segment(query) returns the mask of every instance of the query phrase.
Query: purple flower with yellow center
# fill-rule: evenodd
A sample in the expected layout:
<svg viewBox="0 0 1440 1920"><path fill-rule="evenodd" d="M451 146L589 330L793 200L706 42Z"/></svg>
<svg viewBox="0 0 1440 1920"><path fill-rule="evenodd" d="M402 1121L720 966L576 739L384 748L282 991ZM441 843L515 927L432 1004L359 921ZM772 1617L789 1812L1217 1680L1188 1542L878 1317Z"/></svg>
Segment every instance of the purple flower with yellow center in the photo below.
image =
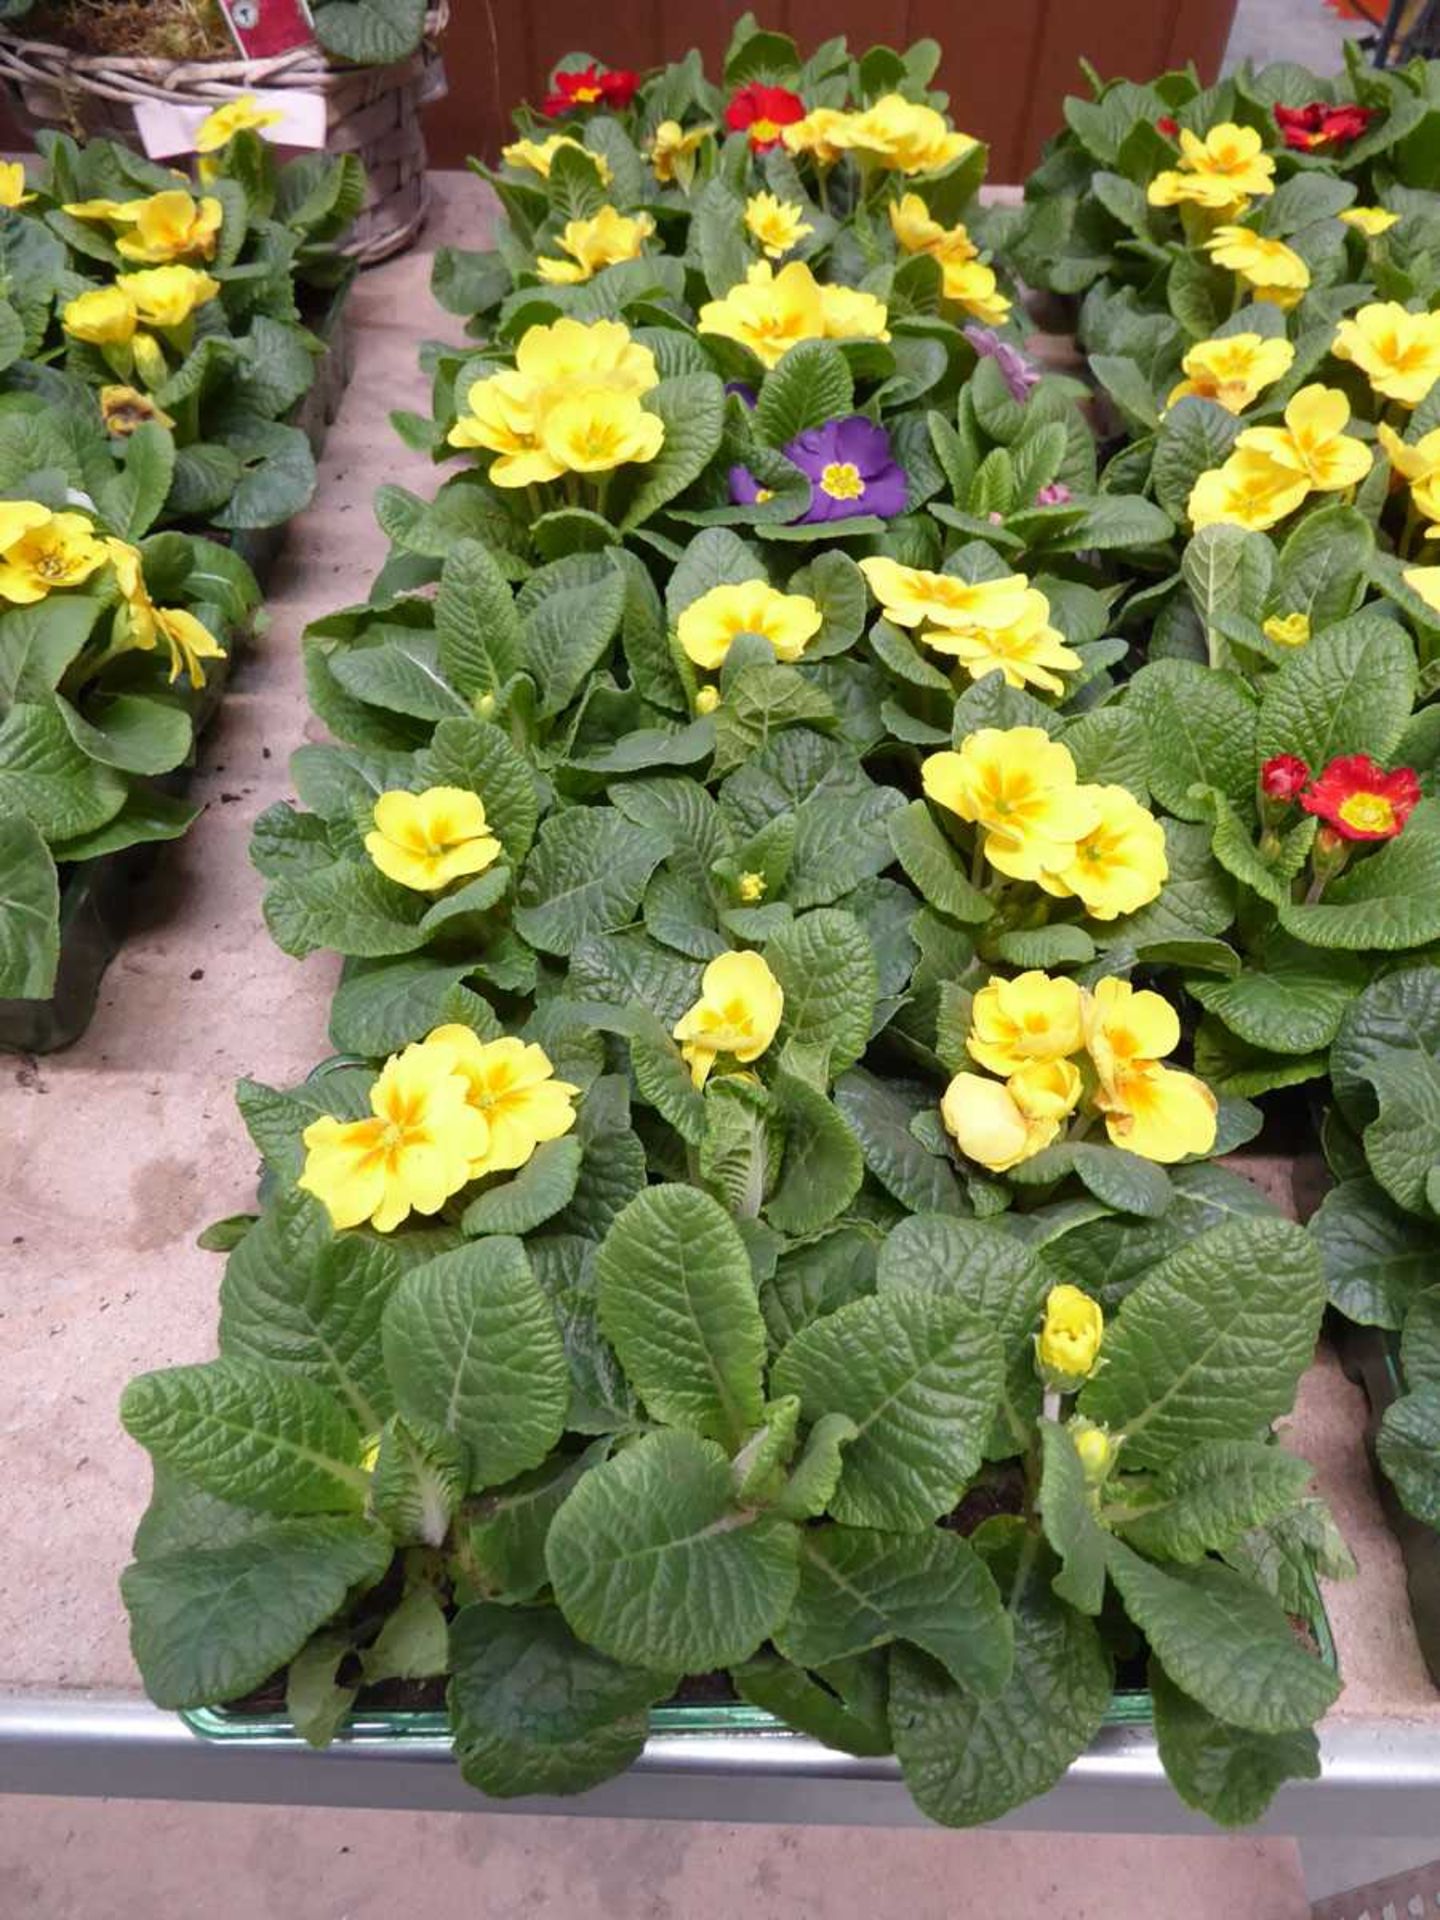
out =
<svg viewBox="0 0 1440 1920"><path fill-rule="evenodd" d="M963 336L980 356L994 359L1014 400L1024 403L1042 376L1041 369L1018 348L991 329L978 325L967 325L963 330Z"/></svg>
<svg viewBox="0 0 1440 1920"><path fill-rule="evenodd" d="M867 515L888 519L905 511L907 496L906 474L895 460L886 429L861 415L850 415L802 432L783 447L784 456L811 482L811 503L795 524L811 524ZM747 469L737 466L730 469L729 479L732 502L738 505L757 504L772 498L772 490L761 486Z"/></svg>

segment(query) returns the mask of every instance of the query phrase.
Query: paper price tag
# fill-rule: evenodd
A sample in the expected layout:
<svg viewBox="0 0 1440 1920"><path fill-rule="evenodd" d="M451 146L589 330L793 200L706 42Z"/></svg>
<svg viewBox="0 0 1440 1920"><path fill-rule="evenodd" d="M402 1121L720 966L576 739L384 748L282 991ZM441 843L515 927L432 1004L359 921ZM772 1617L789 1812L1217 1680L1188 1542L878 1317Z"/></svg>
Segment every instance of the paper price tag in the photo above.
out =
<svg viewBox="0 0 1440 1920"><path fill-rule="evenodd" d="M263 108L279 112L280 120L264 130L264 137L274 146L320 150L326 146L327 125L326 102L323 93L288 89L255 90L252 96ZM192 107L169 102L152 101L137 103L134 110L138 132L148 158L159 160L194 153L196 132L218 101L209 106Z"/></svg>
<svg viewBox="0 0 1440 1920"><path fill-rule="evenodd" d="M311 44L314 39L313 24L306 0L219 0L221 11L242 54L249 59L265 59Z"/></svg>

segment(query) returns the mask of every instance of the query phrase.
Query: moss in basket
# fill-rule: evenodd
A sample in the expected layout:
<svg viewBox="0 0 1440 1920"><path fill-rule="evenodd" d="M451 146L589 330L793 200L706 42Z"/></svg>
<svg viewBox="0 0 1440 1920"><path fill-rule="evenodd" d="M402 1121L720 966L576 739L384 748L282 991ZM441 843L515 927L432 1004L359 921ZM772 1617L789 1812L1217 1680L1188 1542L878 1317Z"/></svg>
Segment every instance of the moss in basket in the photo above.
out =
<svg viewBox="0 0 1440 1920"><path fill-rule="evenodd" d="M26 32L85 52L181 59L233 56L235 49L219 6L212 0L57 0L34 10L26 19Z"/></svg>

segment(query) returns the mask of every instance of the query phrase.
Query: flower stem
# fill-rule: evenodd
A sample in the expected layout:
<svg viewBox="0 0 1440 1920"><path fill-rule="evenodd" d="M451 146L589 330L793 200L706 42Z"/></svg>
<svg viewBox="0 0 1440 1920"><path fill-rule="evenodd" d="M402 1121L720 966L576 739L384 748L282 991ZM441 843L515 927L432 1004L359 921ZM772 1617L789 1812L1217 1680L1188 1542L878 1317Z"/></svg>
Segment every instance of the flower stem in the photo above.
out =
<svg viewBox="0 0 1440 1920"><path fill-rule="evenodd" d="M970 883L977 888L983 889L985 882L985 862L983 837L977 832L972 851L970 867Z"/></svg>

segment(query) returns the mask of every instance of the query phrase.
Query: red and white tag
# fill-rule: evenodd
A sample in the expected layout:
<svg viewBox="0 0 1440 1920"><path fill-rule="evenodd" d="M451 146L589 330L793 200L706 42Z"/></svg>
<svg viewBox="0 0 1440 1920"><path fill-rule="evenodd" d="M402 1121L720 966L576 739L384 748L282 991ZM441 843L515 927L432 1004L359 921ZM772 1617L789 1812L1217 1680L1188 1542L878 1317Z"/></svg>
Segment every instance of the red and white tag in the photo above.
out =
<svg viewBox="0 0 1440 1920"><path fill-rule="evenodd" d="M314 43L314 29L307 0L217 0L239 50L246 58L261 59L283 54Z"/></svg>

